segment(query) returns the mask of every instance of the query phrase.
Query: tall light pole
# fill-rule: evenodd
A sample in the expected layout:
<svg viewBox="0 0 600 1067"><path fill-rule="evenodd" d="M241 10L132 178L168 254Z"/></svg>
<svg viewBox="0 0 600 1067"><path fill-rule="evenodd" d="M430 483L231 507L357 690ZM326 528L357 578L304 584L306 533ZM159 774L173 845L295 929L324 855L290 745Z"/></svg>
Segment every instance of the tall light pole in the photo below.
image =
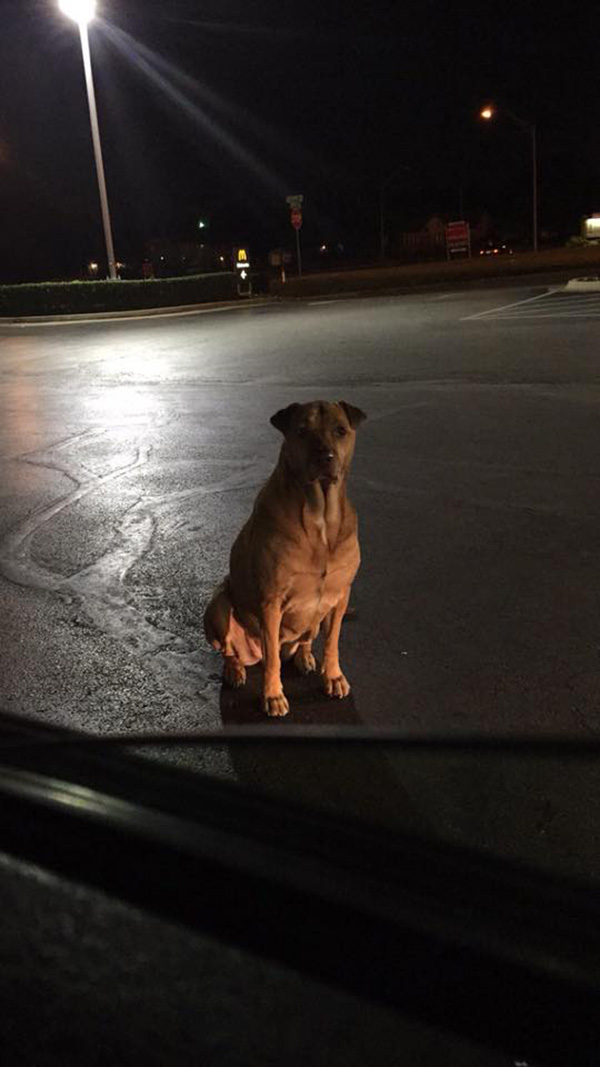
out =
<svg viewBox="0 0 600 1067"><path fill-rule="evenodd" d="M538 252L538 203L537 158L537 138L535 125L516 116L512 111L505 107L498 109L492 105L486 105L480 112L480 118L489 121L495 117L498 111L506 116L531 137L532 167L532 243L534 252Z"/></svg>
<svg viewBox="0 0 600 1067"><path fill-rule="evenodd" d="M88 32L88 24L94 17L96 5L95 0L59 0L60 9L77 23L79 28L89 109L92 136L101 206L102 219L107 255L109 276L112 281L117 278L117 274L105 177L92 71Z"/></svg>
<svg viewBox="0 0 600 1067"><path fill-rule="evenodd" d="M379 186L379 208L378 212L380 256L382 260L385 258L387 241L385 221L385 192L387 187L400 171L410 172L412 168L405 165L399 165L385 178L380 181Z"/></svg>

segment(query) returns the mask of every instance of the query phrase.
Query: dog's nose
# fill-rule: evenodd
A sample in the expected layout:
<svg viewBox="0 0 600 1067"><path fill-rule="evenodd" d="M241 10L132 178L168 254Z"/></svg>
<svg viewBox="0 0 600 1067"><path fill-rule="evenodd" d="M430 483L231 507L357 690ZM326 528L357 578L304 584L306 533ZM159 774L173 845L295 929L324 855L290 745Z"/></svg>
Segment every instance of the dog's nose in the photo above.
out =
<svg viewBox="0 0 600 1067"><path fill-rule="evenodd" d="M320 445L317 450L318 455L321 460L331 460L334 458L334 454L330 447L326 445Z"/></svg>

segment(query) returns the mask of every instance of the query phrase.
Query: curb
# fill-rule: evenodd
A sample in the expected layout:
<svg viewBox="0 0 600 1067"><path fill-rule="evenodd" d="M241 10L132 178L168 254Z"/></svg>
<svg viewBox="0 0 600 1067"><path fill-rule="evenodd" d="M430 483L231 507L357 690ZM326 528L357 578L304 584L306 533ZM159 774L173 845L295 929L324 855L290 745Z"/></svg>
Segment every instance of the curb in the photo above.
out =
<svg viewBox="0 0 600 1067"><path fill-rule="evenodd" d="M585 278L577 278L569 280L566 285L566 290L571 291L591 293L596 292L600 292L600 276Z"/></svg>
<svg viewBox="0 0 600 1067"><path fill-rule="evenodd" d="M418 295L435 292L465 291L485 289L531 287L561 288L566 287L567 277L560 277L566 272L550 271L517 275L503 275L491 278L485 277L447 281L439 281L377 289L343 290L303 297L299 296L277 296L284 303L307 303L312 305L332 303L352 298L361 298L365 299Z"/></svg>
<svg viewBox="0 0 600 1067"><path fill-rule="evenodd" d="M59 324L117 321L139 318L150 318L198 314L216 311L226 311L277 303L277 297L258 297L231 301L155 308L46 316L22 316L0 317L0 326Z"/></svg>

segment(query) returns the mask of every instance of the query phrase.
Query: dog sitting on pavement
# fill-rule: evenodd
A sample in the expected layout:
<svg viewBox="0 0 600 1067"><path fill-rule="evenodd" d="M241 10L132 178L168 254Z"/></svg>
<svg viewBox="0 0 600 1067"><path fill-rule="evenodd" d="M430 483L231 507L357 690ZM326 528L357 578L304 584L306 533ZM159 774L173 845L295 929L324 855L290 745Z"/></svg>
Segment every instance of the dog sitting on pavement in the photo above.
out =
<svg viewBox="0 0 600 1067"><path fill-rule="evenodd" d="M255 501L252 513L231 549L229 575L216 589L203 617L207 641L224 656L224 681L233 688L245 684L247 667L263 661L263 709L268 716L285 716L290 709L281 683L281 661L292 658L297 669L305 675L317 669L311 645L323 627L324 648L321 672L325 692L330 698L346 698L351 688L340 666L338 647L342 620L347 608L352 584L360 564L356 513L346 494L346 482L354 450L357 426L367 417L361 410L343 401L333 403L319 401L303 404L294 403L273 415L270 421L284 436L279 462Z"/></svg>

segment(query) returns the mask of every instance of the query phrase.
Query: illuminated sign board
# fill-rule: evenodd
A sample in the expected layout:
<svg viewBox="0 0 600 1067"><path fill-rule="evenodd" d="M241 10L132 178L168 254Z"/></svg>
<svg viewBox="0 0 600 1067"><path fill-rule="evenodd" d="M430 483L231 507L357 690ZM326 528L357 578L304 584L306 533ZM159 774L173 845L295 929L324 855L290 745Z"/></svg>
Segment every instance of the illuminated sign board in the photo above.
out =
<svg viewBox="0 0 600 1067"><path fill-rule="evenodd" d="M583 236L589 240L600 240L600 214L596 214L583 219Z"/></svg>
<svg viewBox="0 0 600 1067"><path fill-rule="evenodd" d="M250 296L252 293L252 283L250 275L251 266L249 253L247 249L242 247L235 247L233 250L233 260L236 270L238 281L238 295Z"/></svg>

